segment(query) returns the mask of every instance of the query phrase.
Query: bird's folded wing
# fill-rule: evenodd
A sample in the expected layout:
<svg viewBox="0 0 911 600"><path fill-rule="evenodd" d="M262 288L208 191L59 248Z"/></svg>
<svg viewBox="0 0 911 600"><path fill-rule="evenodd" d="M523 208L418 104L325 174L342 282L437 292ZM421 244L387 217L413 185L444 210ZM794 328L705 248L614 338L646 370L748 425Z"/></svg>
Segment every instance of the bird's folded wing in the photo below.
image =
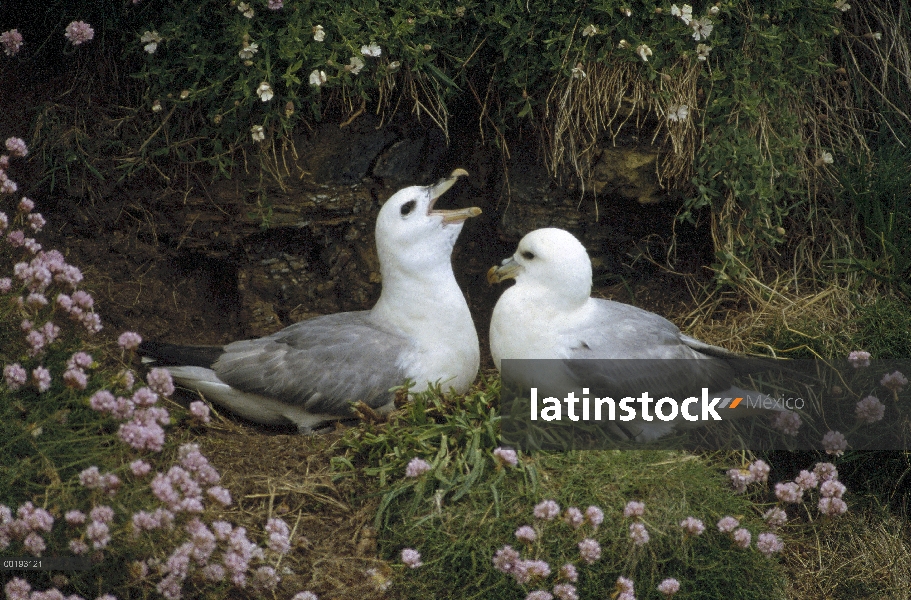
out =
<svg viewBox="0 0 911 600"><path fill-rule="evenodd" d="M702 353L702 347L716 348L705 343L695 349L674 324L656 314L628 305L602 300L597 302L597 309L583 326L562 332L563 342L569 348L567 368L575 380L591 388L593 393L619 398L648 391L650 396L659 399L666 396L681 399L698 394L706 386L710 392L724 390L731 386L736 373L728 361L720 357L724 350L719 348L719 358ZM600 359L595 361L578 359Z"/></svg>
<svg viewBox="0 0 911 600"><path fill-rule="evenodd" d="M350 402L362 401L374 408L387 404L392 399L388 389L402 384L407 376L401 366L413 352L411 342L403 336L383 329L369 320L367 311L327 315L300 322L264 338L234 342L226 346L224 353L212 367L220 379L236 389L265 396L321 414L348 415Z"/></svg>

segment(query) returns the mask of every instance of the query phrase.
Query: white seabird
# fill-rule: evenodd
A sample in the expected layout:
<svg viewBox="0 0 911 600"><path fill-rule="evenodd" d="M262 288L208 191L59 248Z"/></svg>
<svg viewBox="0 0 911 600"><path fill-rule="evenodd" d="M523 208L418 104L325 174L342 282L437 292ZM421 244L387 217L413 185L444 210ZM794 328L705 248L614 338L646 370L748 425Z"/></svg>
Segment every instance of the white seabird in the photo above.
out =
<svg viewBox="0 0 911 600"><path fill-rule="evenodd" d="M157 342L143 342L138 350L148 365L165 367L180 386L200 392L205 398L249 420L268 425L294 423L302 434L330 421L352 417L351 402L360 401L383 415L394 408L390 389L412 379L419 391L434 383L464 393L474 381L479 368L479 341L467 303L454 277L451 261L453 247L466 219L480 214L480 209L434 210L434 202L467 172L458 168L447 178L431 186L413 186L398 191L382 207L377 218L375 234L382 279L382 294L372 310L331 314L304 320L263 338L239 341L222 346L182 346Z"/></svg>
<svg viewBox="0 0 911 600"><path fill-rule="evenodd" d="M492 358L499 371L502 359L553 359L546 363L535 363L534 372L524 373L544 389L578 392L583 385L598 386L602 392L621 393L630 389L648 390L653 398L672 397L680 400L694 395L707 383L713 396L752 397L767 402L768 397L758 392L732 387L733 379L747 366L768 368L770 359L747 359L725 349L705 343L684 334L672 323L659 315L627 304L591 297L592 277L591 261L583 245L569 232L554 227L531 231L522 238L514 255L489 270L487 277L490 284L513 278L516 284L504 291L493 310L489 336ZM670 433L676 426L689 423L681 419L669 422L656 420L650 422L636 421L624 431L614 432L642 441L653 440ZM735 417L756 412L744 403L730 413ZM648 359L627 361L612 360L578 361L574 359Z"/></svg>

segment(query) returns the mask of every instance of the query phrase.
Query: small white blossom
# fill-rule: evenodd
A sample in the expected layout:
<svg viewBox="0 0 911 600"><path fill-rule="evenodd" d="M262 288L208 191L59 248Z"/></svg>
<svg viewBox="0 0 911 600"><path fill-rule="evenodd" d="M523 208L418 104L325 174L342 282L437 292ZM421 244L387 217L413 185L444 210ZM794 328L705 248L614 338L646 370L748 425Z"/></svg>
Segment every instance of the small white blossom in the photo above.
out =
<svg viewBox="0 0 911 600"><path fill-rule="evenodd" d="M309 80L310 85L316 86L320 86L327 81L327 77L325 71L315 70L310 73Z"/></svg>
<svg viewBox="0 0 911 600"><path fill-rule="evenodd" d="M671 7L671 15L674 16L679 17L686 25L690 25L692 18L692 8L689 4L684 4L680 9L675 3Z"/></svg>
<svg viewBox="0 0 911 600"><path fill-rule="evenodd" d="M591 24L584 28L582 35L584 37L593 36L598 33L598 28L593 24Z"/></svg>
<svg viewBox="0 0 911 600"><path fill-rule="evenodd" d="M364 60L357 56L352 56L349 64L344 68L348 71L353 75L357 75L361 71L365 65Z"/></svg>
<svg viewBox="0 0 911 600"><path fill-rule="evenodd" d="M241 59L248 60L252 58L254 54L258 52L258 44L251 42L244 42L244 46L239 52L238 54Z"/></svg>
<svg viewBox="0 0 911 600"><path fill-rule="evenodd" d="M698 60L702 61L706 60L708 56L710 51L712 50L712 46L705 44L701 43L696 46L697 56Z"/></svg>
<svg viewBox="0 0 911 600"><path fill-rule="evenodd" d="M711 6L708 11L710 15L717 15L720 11L720 7L716 5Z"/></svg>
<svg viewBox="0 0 911 600"><path fill-rule="evenodd" d="M652 50L645 44L640 44L636 49L637 54L641 57L643 61L648 62L648 56L652 56Z"/></svg>
<svg viewBox="0 0 911 600"><path fill-rule="evenodd" d="M258 87L256 91L260 98L264 102L268 102L274 96L273 91L271 87L268 82L262 82Z"/></svg>
<svg viewBox="0 0 911 600"><path fill-rule="evenodd" d="M618 44L618 48L623 49L629 48L630 46L629 42L622 38Z"/></svg>
<svg viewBox="0 0 911 600"><path fill-rule="evenodd" d="M680 105L673 104L668 107L667 119L673 122L684 122L688 117L689 108L686 104Z"/></svg>
<svg viewBox="0 0 911 600"><path fill-rule="evenodd" d="M631 9L627 8L622 9L622 11L627 17L631 17L632 13Z"/></svg>
<svg viewBox="0 0 911 600"><path fill-rule="evenodd" d="M707 39L713 30L713 25L711 20L707 16L700 19L694 19L690 24L694 31L693 36L694 40L699 41L703 39Z"/></svg>
<svg viewBox="0 0 911 600"><path fill-rule="evenodd" d="M851 8L851 5L845 0L837 0L834 4L835 7L843 12L845 12Z"/></svg>
<svg viewBox="0 0 911 600"><path fill-rule="evenodd" d="M161 112L162 110L162 106L160 100L156 99L153 103L151 109L154 112Z"/></svg>
<svg viewBox="0 0 911 600"><path fill-rule="evenodd" d="M390 73L393 73L399 70L402 64L398 61L393 61L388 65L388 69Z"/></svg>
<svg viewBox="0 0 911 600"><path fill-rule="evenodd" d="M254 12L253 8L249 6L246 2L240 2L237 7L238 11L242 13L244 17L250 19L254 16Z"/></svg>
<svg viewBox="0 0 911 600"><path fill-rule="evenodd" d="M831 164L835 161L831 153L827 151L821 153L815 162L815 166L821 166L824 164Z"/></svg>
<svg viewBox="0 0 911 600"><path fill-rule="evenodd" d="M582 67L582 63L578 63L572 70L572 78L577 79L582 79L586 77L586 73L584 71Z"/></svg>
<svg viewBox="0 0 911 600"><path fill-rule="evenodd" d="M314 40L320 42L324 41L325 37L325 33L324 29L322 25L316 25L312 28Z"/></svg>
<svg viewBox="0 0 911 600"><path fill-rule="evenodd" d="M158 43L162 41L162 39L156 31L145 31L142 35L140 41L145 44L144 49L147 53L152 54L156 51Z"/></svg>
<svg viewBox="0 0 911 600"><path fill-rule="evenodd" d="M373 57L380 57L382 52L380 46L374 43L370 43L372 44L361 46L361 53L366 56Z"/></svg>
<svg viewBox="0 0 911 600"><path fill-rule="evenodd" d="M264 130L263 126L259 125L255 125L251 127L251 133L253 141L263 141L265 138Z"/></svg>

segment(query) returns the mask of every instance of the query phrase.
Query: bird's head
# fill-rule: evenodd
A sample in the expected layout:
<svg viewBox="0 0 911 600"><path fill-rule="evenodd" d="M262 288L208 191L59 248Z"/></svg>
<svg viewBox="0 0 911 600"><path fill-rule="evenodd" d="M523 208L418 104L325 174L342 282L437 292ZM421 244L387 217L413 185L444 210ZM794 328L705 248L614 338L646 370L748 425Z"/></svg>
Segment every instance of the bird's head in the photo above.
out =
<svg viewBox="0 0 911 600"><path fill-rule="evenodd" d="M456 169L450 176L430 186L411 186L398 191L388 199L379 212L376 224L376 240L381 266L391 266L392 261L405 271L422 271L442 261L448 266L453 247L466 219L481 214L481 209L474 207L451 210L434 209L435 201L454 185L460 176L469 175L464 169Z"/></svg>
<svg viewBox="0 0 911 600"><path fill-rule="evenodd" d="M516 285L530 291L534 289L569 306L584 303L590 297L592 282L592 270L590 258L583 245L569 232L556 228L544 228L530 232L522 238L514 255L488 271L487 278L491 285L511 278L516 280Z"/></svg>

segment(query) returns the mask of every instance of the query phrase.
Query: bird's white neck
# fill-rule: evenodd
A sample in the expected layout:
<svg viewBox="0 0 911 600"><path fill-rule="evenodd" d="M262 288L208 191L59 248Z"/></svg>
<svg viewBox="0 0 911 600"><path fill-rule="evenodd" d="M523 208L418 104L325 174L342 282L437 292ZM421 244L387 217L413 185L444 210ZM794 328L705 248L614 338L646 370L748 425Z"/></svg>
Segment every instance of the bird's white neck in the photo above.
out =
<svg viewBox="0 0 911 600"><path fill-rule="evenodd" d="M405 272L398 269L383 270L382 292L378 301L371 311L371 315L378 321L392 324L408 336L416 337L427 330L426 323L430 319L445 326L470 326L473 330L473 324L463 295L456 281L450 263L440 265L418 271Z"/></svg>

